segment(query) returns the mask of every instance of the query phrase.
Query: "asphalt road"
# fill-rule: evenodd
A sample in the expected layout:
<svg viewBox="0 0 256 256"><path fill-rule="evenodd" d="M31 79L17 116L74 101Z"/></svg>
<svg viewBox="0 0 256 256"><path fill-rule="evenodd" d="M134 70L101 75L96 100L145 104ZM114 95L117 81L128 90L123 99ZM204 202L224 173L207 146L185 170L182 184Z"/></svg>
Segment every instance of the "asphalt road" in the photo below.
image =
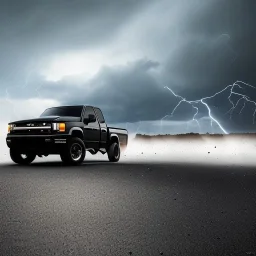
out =
<svg viewBox="0 0 256 256"><path fill-rule="evenodd" d="M0 228L0 255L107 255L256 255L256 168L250 167L218 167L192 164L158 163L123 163L113 164L102 161L87 161L80 167L65 167L59 162L49 162L35 163L28 167L22 167L11 164L0 164Z"/></svg>

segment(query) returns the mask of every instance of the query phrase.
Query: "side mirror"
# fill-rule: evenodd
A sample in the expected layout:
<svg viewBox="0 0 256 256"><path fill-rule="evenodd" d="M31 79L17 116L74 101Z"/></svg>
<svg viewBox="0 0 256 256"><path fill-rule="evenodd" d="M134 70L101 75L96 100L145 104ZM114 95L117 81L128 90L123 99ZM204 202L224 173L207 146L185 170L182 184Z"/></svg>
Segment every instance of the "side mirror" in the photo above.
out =
<svg viewBox="0 0 256 256"><path fill-rule="evenodd" d="M95 115L91 114L89 114L88 117L83 119L84 124L88 124L92 122L95 122L96 120L96 119Z"/></svg>
<svg viewBox="0 0 256 256"><path fill-rule="evenodd" d="M83 121L84 124L88 124L89 122L89 118L84 118Z"/></svg>
<svg viewBox="0 0 256 256"><path fill-rule="evenodd" d="M96 120L96 119L95 115L91 114L89 114L89 122L95 122Z"/></svg>

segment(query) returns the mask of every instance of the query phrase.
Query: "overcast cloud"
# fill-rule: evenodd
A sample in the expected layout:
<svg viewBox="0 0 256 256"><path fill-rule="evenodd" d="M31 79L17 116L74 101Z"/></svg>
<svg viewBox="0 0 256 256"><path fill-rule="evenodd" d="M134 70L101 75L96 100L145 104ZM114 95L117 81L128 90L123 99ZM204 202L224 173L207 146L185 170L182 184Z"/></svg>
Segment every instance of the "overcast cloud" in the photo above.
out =
<svg viewBox="0 0 256 256"><path fill-rule="evenodd" d="M125 1L113 0L106 1L84 0L63 1L57 0L38 1L34 0L14 1L0 1L0 86L1 104L0 115L2 122L40 114L45 107L64 104L89 104L101 107L109 123L118 124L134 131L140 126L141 132L154 133L173 133L197 131L206 132L221 132L216 125L210 126L207 110L204 106L198 105L198 120L202 123L201 131L196 122L186 122L193 118L196 109L187 104L181 104L173 116L167 116L165 124L159 128L161 118L170 114L180 99L173 96L164 86L167 86L190 101L211 95L240 79L256 87L255 62L256 52L255 48L256 42L255 23L256 2L252 0L157 0L129 0ZM239 112L243 105L242 101L232 119L225 114L232 105L227 100L228 94L224 93L208 101L213 114L229 132L242 131L255 131L253 120L254 109L252 104L246 105L241 116ZM256 90L245 86L242 92L248 95L252 100L256 100Z"/></svg>

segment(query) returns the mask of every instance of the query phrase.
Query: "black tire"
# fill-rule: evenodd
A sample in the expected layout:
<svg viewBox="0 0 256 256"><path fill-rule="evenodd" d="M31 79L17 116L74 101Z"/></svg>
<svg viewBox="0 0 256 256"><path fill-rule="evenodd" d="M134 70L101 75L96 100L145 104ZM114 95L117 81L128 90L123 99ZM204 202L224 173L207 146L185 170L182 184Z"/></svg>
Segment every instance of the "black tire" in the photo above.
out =
<svg viewBox="0 0 256 256"><path fill-rule="evenodd" d="M118 162L120 158L120 148L118 143L115 142L111 144L108 150L107 155L108 153L108 158L110 162Z"/></svg>
<svg viewBox="0 0 256 256"><path fill-rule="evenodd" d="M85 146L83 141L79 138L74 137L67 141L67 146L60 155L62 162L69 165L81 165L84 160L86 152Z"/></svg>
<svg viewBox="0 0 256 256"><path fill-rule="evenodd" d="M36 157L36 155L32 153L23 154L14 149L11 148L10 151L10 156L13 162L14 162L21 165L28 165L34 161Z"/></svg>

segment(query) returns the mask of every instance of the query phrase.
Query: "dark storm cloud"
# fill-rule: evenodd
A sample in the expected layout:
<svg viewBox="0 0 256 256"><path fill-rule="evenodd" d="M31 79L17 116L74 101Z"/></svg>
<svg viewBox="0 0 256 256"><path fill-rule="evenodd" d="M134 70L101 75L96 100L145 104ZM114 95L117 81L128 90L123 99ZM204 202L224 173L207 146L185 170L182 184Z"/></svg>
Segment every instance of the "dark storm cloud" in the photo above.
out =
<svg viewBox="0 0 256 256"><path fill-rule="evenodd" d="M119 1L2 1L0 11L0 43L0 86L1 94L5 95L5 87L12 87L8 90L12 98L33 97L52 98L57 99L63 104L81 104L85 103L101 106L110 122L132 122L140 120L157 120L170 113L178 100L162 87L168 86L187 99L192 100L211 95L237 80L242 80L256 86L255 64L256 50L255 51L256 39L255 27L256 21L256 2L252 0L242 0L192 1ZM126 64L126 60L119 66L106 65L89 81L65 78L57 82L48 82L36 72L31 75L26 86L26 80L31 69L39 70L43 62L47 63L49 56L71 50L97 49L111 43L113 48L119 47L120 42L119 37L120 33L128 38L127 55L137 53L136 61ZM237 112L233 121L224 114L230 106L226 99L228 95L224 94L210 102L214 114L231 130L255 129L252 125L252 108L248 105L242 119ZM195 110L183 103L171 120L186 120L194 114ZM242 90L252 98L256 100L255 90ZM206 108L200 108L199 118L206 114ZM16 89L25 84L24 89ZM148 23L152 28L147 29Z"/></svg>
<svg viewBox="0 0 256 256"><path fill-rule="evenodd" d="M16 86L25 82L27 76L31 69L38 69L41 61L45 59L50 55L69 50L85 49L95 47L100 44L104 43L113 38L120 27L139 10L143 7L144 0L121 1L115 0L110 1L80 0L69 1L65 0L55 0L37 1L31 0L17 1L0 1L0 86Z"/></svg>
<svg viewBox="0 0 256 256"><path fill-rule="evenodd" d="M89 104L101 107L105 114L108 122L134 122L142 120L157 120L170 113L170 110L177 104L179 100L172 96L167 90L160 86L154 77L151 72L158 68L159 63L144 59L128 64L124 66L111 67L103 67L95 78L84 84L75 87L68 81L61 81L57 83L50 83L46 86L41 87L39 91L41 95L47 98L53 93L62 103L70 105L75 104ZM181 118L186 118L193 113L189 107L186 113ZM175 120L181 117L175 115ZM185 111L183 106L182 110Z"/></svg>
<svg viewBox="0 0 256 256"><path fill-rule="evenodd" d="M36 1L32 0L16 1L11 1L1 1L1 41L8 45L13 43L22 44L24 48L33 46L37 49L44 50L72 49L80 47L84 48L103 40L105 41L112 36L115 32L141 5L144 1L124 1L114 0L110 1L98 0L76 0L70 1L64 0L56 0Z"/></svg>
<svg viewBox="0 0 256 256"><path fill-rule="evenodd" d="M183 41L179 50L167 61L166 70L166 76L169 82L174 86L180 87L185 89L183 92L186 97L201 97L207 94L209 95L214 93L237 80L242 80L252 84L256 83L256 74L254 71L256 64L256 32L255 28L256 20L256 1L252 0L245 1L235 0L230 1L218 1L209 8L197 14L184 28L183 33L188 35L188 40ZM172 76L177 79L172 82Z"/></svg>
<svg viewBox="0 0 256 256"><path fill-rule="evenodd" d="M182 44L179 50L167 62L165 69L165 77L167 82L183 96L191 100L212 95L238 80L244 81L252 85L256 86L256 75L255 71L256 61L256 32L255 28L256 20L256 1L251 0L247 1L236 1L219 1L203 12L199 13L188 25L183 32L191 36L190 38ZM238 111L235 111L232 119L227 115L223 115L231 106L227 100L228 93L222 96L216 97L215 101L211 101L217 108L213 107L214 113L230 130L237 131L255 131L255 127L253 123L254 104L247 104L241 116L239 113L243 105L243 101L238 106ZM241 92L249 96L252 100L256 100L256 91L245 86Z"/></svg>

